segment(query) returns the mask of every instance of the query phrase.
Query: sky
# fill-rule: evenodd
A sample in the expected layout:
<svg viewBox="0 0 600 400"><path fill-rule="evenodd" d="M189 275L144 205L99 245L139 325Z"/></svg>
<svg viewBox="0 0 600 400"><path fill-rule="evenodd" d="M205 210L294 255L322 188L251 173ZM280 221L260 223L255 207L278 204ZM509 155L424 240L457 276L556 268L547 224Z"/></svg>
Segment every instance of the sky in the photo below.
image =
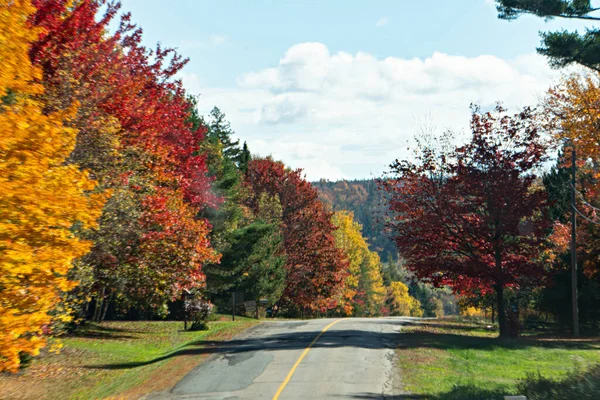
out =
<svg viewBox="0 0 600 400"><path fill-rule="evenodd" d="M558 82L562 72L550 69L545 59L534 52L539 43L538 31L559 29L583 30L585 23L562 20L546 21L527 15L511 22L499 20L492 0L330 0L326 1L308 0L122 0L123 7L144 30L144 43L151 48L159 41L164 47L174 47L191 60L180 76L188 92L199 96L199 111L205 115L216 105L225 113L239 139L247 142L252 154L270 156L294 168L302 168L309 180L357 179L379 177L395 159L410 157L413 137L423 128L440 132L449 128L466 138L471 102L489 108L499 101L510 110L536 103L550 86Z"/></svg>

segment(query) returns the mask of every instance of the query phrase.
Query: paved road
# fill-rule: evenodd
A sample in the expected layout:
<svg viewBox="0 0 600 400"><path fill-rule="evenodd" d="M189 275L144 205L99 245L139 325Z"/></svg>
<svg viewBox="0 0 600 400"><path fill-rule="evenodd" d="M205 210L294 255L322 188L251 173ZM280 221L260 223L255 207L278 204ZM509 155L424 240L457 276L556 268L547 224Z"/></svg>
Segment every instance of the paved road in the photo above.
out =
<svg viewBox="0 0 600 400"><path fill-rule="evenodd" d="M304 321L284 321L266 322L248 331L245 335L215 348L215 354L190 373L168 393L157 394L150 399L340 399L381 399L398 394L398 373L394 367L394 350L398 342L401 325L407 318L383 318L327 319Z"/></svg>

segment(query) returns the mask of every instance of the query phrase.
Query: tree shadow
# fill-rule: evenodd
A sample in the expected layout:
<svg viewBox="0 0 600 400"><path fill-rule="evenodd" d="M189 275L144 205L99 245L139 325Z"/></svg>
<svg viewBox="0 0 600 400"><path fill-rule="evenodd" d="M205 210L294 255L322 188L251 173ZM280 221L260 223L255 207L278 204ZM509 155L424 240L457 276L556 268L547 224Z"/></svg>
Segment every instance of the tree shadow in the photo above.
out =
<svg viewBox="0 0 600 400"><path fill-rule="evenodd" d="M126 329L109 327L96 324L88 324L66 335L68 337L86 338L95 339L112 340L127 339L132 339L136 337L132 335L126 333L135 333L131 331Z"/></svg>
<svg viewBox="0 0 600 400"><path fill-rule="evenodd" d="M495 348L518 349L523 349L534 347L553 349L586 350L600 350L600 339L598 338L573 340L575 339L529 337L509 338L470 336L448 333L440 333L417 331L403 333L403 341L400 343L399 348L431 348L444 350L451 349L468 349L491 350Z"/></svg>
<svg viewBox="0 0 600 400"><path fill-rule="evenodd" d="M147 361L114 364L90 365L86 368L101 369L129 369L144 366L172 358L186 355L221 354L236 354L260 351L273 352L291 350L303 350L320 334L321 330L312 330L310 331L282 333L230 340L225 342L219 341L200 340L190 343L187 347ZM338 348L342 347L370 349L395 349L401 339L401 335L396 332L380 332L352 329L354 330L330 330L323 334L311 348Z"/></svg>
<svg viewBox="0 0 600 400"><path fill-rule="evenodd" d="M447 329L469 332L487 330L486 327L490 325L471 325L463 324L465 325L457 324L446 324L429 322L413 321L404 321L403 325L410 326L418 326L434 328ZM497 330L494 328L488 331L494 332Z"/></svg>
<svg viewBox="0 0 600 400"><path fill-rule="evenodd" d="M435 395L413 394L392 395L392 396L373 393L361 393L350 395L351 398L358 399L407 400L427 399L430 400L503 400L507 392L500 389L485 389L470 385L464 385L460 386L456 386L448 392Z"/></svg>
<svg viewBox="0 0 600 400"><path fill-rule="evenodd" d="M430 348L441 349L493 349L499 347L513 349L523 349L532 347L579 349L600 349L600 340L577 341L565 340L543 340L526 338L512 339L502 339L493 337L468 336L457 334L424 332L420 331L400 333L393 331L384 331L353 329L327 330L311 348L335 348L390 349ZM184 348L147 361L97 365L89 365L88 368L101 369L129 369L144 366L172 358L186 355L221 354L236 354L261 351L270 352L293 350L303 350L321 333L319 329L309 331L295 331L273 334L263 331L262 334L240 339L235 339L224 342L220 341L199 340L189 344ZM291 330L296 326L290 326Z"/></svg>
<svg viewBox="0 0 600 400"><path fill-rule="evenodd" d="M413 394L408 394L392 396L384 396L374 393L360 393L350 396L356 399L418 399L441 400L503 400L505 395L524 395L529 400L600 399L600 363L584 371L575 369L562 379L557 380L545 378L539 375L529 375L518 383L517 389L510 390L501 388L486 389L473 385L456 385L449 391L433 395Z"/></svg>

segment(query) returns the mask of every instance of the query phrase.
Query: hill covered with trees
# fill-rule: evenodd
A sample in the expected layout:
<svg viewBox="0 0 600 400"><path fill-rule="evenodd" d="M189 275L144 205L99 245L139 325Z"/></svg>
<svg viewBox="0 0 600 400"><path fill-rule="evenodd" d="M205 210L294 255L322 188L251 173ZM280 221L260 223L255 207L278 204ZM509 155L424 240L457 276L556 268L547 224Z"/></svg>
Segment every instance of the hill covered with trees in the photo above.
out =
<svg viewBox="0 0 600 400"><path fill-rule="evenodd" d="M312 183L318 189L320 199L331 206L334 211L345 210L353 212L354 218L362 227L362 233L369 243L371 250L377 252L383 262L398 259L395 246L386 232L382 218L385 212L384 193L378 190L376 179L364 179L366 180L338 181L334 182L323 180Z"/></svg>

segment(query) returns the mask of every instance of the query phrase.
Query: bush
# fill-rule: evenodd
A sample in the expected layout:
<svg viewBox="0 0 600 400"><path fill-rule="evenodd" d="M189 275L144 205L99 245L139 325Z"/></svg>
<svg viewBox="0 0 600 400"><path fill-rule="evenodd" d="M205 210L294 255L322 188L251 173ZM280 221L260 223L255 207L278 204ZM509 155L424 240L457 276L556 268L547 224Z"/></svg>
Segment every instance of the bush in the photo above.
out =
<svg viewBox="0 0 600 400"><path fill-rule="evenodd" d="M518 385L519 393L525 395L528 400L574 399L582 400L589 399L600 399L600 364L596 364L583 373L579 367L567 375L567 377L558 381L545 378L539 374L530 374Z"/></svg>
<svg viewBox="0 0 600 400"><path fill-rule="evenodd" d="M190 330L208 330L209 327L207 322L211 314L213 309L213 305L210 301L199 298L191 298L186 300L184 306L185 311L192 321L191 325Z"/></svg>

